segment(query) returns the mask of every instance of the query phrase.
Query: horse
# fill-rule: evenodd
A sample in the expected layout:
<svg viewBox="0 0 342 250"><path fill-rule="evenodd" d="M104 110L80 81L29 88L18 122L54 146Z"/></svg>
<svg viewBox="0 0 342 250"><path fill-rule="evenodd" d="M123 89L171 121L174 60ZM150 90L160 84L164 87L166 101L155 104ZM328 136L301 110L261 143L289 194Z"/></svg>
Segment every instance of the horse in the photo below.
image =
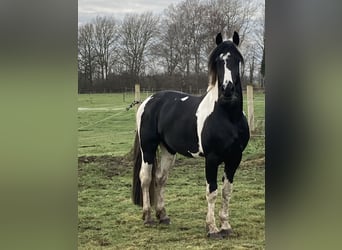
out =
<svg viewBox="0 0 342 250"><path fill-rule="evenodd" d="M196 96L176 91L160 91L146 98L139 107L136 114L137 129L135 142L132 199L134 204L142 206L144 225L152 225L156 223L152 217L152 206L154 206L157 218L161 224L170 224L170 219L166 212L164 201L164 190L168 177L169 169L174 165L176 153L189 157L205 157L206 197L208 205L206 220L207 238L227 238L233 231L228 221L229 213L229 203L232 191L234 175L240 163L243 152L250 138L248 123L243 110L243 96L240 75L240 63L243 63L243 58L238 48L240 38L236 31L231 39L224 41L220 32L216 37L216 46L210 54L208 62L209 83L206 93L202 96ZM218 166L224 162L224 175L222 179L222 206L219 213L221 224L220 231L216 225L214 213L216 199L218 194L217 176ZM160 165L156 159L156 152L159 145L160 151Z"/></svg>

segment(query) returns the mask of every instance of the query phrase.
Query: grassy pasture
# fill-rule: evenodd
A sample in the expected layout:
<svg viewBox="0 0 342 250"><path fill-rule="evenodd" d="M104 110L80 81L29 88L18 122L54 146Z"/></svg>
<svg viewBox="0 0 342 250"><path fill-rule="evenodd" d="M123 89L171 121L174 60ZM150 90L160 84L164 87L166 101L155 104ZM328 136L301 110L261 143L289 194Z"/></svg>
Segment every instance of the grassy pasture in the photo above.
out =
<svg viewBox="0 0 342 250"><path fill-rule="evenodd" d="M126 154L129 150L132 144L132 138L134 138L135 128L135 109L132 109L126 112L126 108L133 100L135 96L129 95L125 95L125 103L123 100L123 94L87 94L83 95L79 95L78 105L79 107L78 115L79 125L79 142L78 155L110 155L117 156Z"/></svg>
<svg viewBox="0 0 342 250"><path fill-rule="evenodd" d="M135 109L125 110L134 98L132 94L123 96L123 94L88 94L79 96L79 146L78 150L79 158L78 173L79 171L78 192L79 214L79 235L78 245L79 249L265 249L264 220L264 138L260 136L253 137L245 150L242 163L236 174L234 185L233 197L231 201L230 222L236 234L229 239L216 241L205 239L205 221L207 205L205 197L205 188L204 165L203 159L189 159L178 156L175 165L170 174L165 194L166 208L173 223L169 226L157 226L150 228L146 228L142 225L141 208L133 205L131 201L131 191L132 165L126 155L130 150L133 142L135 130ZM255 93L255 106L256 134L260 135L264 134L264 93ZM221 204L220 189L216 205L216 217L218 225L218 211ZM219 169L219 176L223 175L223 168Z"/></svg>

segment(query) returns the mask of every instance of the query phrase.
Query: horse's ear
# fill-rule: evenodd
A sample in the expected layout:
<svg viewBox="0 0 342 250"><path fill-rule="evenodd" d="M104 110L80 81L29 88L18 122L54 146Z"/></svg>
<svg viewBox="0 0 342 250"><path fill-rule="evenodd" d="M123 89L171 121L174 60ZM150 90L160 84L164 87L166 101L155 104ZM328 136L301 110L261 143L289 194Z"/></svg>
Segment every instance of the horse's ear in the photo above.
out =
<svg viewBox="0 0 342 250"><path fill-rule="evenodd" d="M222 43L223 41L221 33L218 33L216 37L216 45L218 45Z"/></svg>
<svg viewBox="0 0 342 250"><path fill-rule="evenodd" d="M233 41L236 45L237 46L238 46L240 41L238 33L235 31L234 32L233 37Z"/></svg>

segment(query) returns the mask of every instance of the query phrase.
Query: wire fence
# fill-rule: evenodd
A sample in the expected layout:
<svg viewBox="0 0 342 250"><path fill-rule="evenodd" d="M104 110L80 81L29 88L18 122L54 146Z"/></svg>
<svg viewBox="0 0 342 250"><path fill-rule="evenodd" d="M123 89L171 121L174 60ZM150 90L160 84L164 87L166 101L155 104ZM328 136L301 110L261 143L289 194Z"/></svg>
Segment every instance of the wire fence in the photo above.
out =
<svg viewBox="0 0 342 250"><path fill-rule="evenodd" d="M77 129L80 131L93 127L101 123L119 116L126 112L130 108L134 106L135 97L135 93L134 89L128 89L128 88L120 93L116 93L116 95L122 96L122 103L120 106L104 107L79 107L78 110L80 112L98 112L109 111L114 112L113 114L101 119L92 122L86 125L82 126ZM255 113L254 111L254 129L251 133L251 138L261 139L265 139L265 116L264 107L265 103L263 89L259 90L257 89L254 93L254 101L253 99ZM160 90L154 89L148 89L142 88L140 92L140 100L142 101L151 95ZM206 93L206 89L199 89L194 92L188 94L198 95L202 95ZM247 110L246 106L244 109ZM123 106L123 104L127 106Z"/></svg>

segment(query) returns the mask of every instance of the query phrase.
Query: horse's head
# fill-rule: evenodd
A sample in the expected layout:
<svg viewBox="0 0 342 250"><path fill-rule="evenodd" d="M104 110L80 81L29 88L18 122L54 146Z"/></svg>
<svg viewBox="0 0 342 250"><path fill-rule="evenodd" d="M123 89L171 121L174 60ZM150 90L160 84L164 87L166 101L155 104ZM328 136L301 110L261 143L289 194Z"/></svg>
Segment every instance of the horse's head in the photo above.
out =
<svg viewBox="0 0 342 250"><path fill-rule="evenodd" d="M237 32L234 33L232 40L223 41L221 33L216 36L216 42L217 46L212 52L209 57L209 66L210 84L214 86L218 83L219 96L224 98L233 100L240 97L242 89L240 79L240 63L243 63L243 58L237 47L239 44L239 36Z"/></svg>

